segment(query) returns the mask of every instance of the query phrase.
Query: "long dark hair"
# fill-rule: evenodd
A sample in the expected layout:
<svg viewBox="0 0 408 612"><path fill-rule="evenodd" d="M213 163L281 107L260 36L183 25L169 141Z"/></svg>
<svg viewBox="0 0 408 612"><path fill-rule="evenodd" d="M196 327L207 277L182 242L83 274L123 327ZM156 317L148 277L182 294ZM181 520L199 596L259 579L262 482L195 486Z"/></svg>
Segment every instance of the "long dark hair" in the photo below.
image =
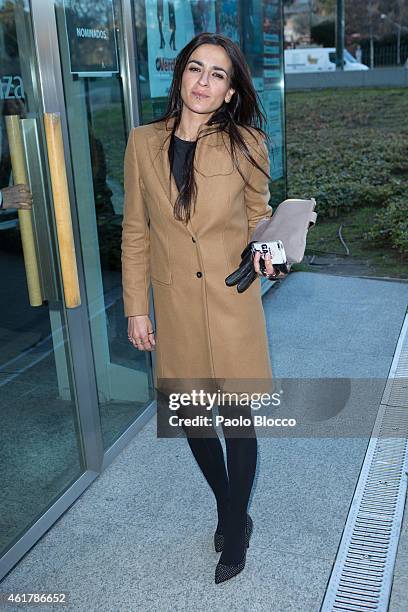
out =
<svg viewBox="0 0 408 612"><path fill-rule="evenodd" d="M248 182L237 164L236 148L238 148L248 161L260 170L271 180L271 178L251 155L245 141L238 128L242 127L249 132L248 127L255 128L269 143L269 138L263 127L266 122L265 114L260 109L257 93L254 89L248 65L240 48L235 42L223 35L215 33L204 32L197 35L180 51L176 58L172 82L170 88L167 108L163 116L148 123L167 122L171 118L175 118L174 124L170 134L169 154L171 167L174 154L174 134L180 122L183 104L180 91L183 73L189 58L193 51L202 44L211 44L218 45L224 48L232 63L232 69L230 87L235 90L229 103L223 102L222 106L213 113L205 126L217 126L213 131L206 131L202 136L198 136L197 140L215 132L224 132L228 135L232 159L234 164L247 186ZM187 161L186 179L177 198L174 208L174 217L187 223L191 214L191 203L196 201L197 189L194 177L194 147L192 155L188 156ZM171 181L171 170L169 178Z"/></svg>

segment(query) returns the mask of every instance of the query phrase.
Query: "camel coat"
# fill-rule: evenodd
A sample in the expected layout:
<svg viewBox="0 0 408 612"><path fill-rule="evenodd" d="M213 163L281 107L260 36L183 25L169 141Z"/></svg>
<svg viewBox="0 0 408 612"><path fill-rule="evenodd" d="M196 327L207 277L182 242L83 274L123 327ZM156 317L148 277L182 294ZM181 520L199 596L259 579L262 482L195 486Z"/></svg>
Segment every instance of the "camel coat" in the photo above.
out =
<svg viewBox="0 0 408 612"><path fill-rule="evenodd" d="M125 316L149 314L149 283L152 287L156 327L156 356L155 387L164 390L172 388L163 383L175 380L213 380L217 389L268 392L273 391L272 376L259 276L243 294L238 294L236 287L227 287L224 279L240 265L240 254L247 244L258 221L272 215L268 179L239 152L239 163L257 193L244 185L244 181L233 165L228 149L228 139L219 134L212 134L198 140L195 153L195 178L198 189L196 207L187 226L173 217L173 208L178 192L173 176L169 187L169 137L174 118L165 127L165 121L131 129L125 154L124 177L125 193L122 238L122 279ZM255 130L251 130L253 137L242 131L252 154L261 166L269 173L269 159L266 145Z"/></svg>

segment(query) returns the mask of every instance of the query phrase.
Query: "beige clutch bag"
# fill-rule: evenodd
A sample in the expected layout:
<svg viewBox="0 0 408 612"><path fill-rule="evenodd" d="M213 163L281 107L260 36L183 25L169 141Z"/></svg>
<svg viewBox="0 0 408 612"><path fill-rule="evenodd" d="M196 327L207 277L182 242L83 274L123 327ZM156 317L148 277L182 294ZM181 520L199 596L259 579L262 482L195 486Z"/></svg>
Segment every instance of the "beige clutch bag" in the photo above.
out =
<svg viewBox="0 0 408 612"><path fill-rule="evenodd" d="M315 198L307 199L287 199L280 203L271 217L263 219L257 224L251 238L251 242L265 242L279 240L283 242L284 247L288 264L296 263L300 263L304 256L308 231L316 222L317 214L314 210L316 203Z"/></svg>
<svg viewBox="0 0 408 612"><path fill-rule="evenodd" d="M251 247L254 242L267 242L280 240L283 244L288 265L301 262L304 256L308 231L316 222L317 214L314 210L316 205L315 198L307 199L287 199L280 203L271 217L263 219L258 223L253 232L250 242L241 254L242 261L238 269L228 276L225 280L227 286L237 285L237 291L240 293L246 290L257 276L253 265Z"/></svg>

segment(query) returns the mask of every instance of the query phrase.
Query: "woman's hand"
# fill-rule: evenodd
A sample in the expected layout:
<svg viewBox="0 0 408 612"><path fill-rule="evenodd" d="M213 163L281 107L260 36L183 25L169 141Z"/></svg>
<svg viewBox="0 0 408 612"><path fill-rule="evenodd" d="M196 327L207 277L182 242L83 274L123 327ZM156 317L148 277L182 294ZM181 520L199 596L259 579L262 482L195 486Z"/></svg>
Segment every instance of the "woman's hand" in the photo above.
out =
<svg viewBox="0 0 408 612"><path fill-rule="evenodd" d="M155 350L155 341L152 323L148 315L128 316L128 338L135 348L142 350Z"/></svg>
<svg viewBox="0 0 408 612"><path fill-rule="evenodd" d="M259 263L261 254L258 250L253 257L253 262L256 273L260 276L268 278L269 280L280 279L288 275L281 271L277 272L274 268L271 262L271 257L269 253L266 254L264 258L266 270L265 273L261 272Z"/></svg>

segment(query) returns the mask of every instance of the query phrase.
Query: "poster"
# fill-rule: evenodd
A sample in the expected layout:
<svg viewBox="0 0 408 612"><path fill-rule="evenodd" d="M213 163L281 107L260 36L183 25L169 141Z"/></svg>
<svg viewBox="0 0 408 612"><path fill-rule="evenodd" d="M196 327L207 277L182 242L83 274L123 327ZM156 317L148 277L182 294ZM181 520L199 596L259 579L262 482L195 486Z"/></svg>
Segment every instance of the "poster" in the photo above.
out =
<svg viewBox="0 0 408 612"><path fill-rule="evenodd" d="M270 138L270 150L271 169L270 173L273 180L276 180L284 176L284 168L283 164L284 154L283 127L282 115L283 111L282 102L282 92L276 89L274 90L263 90L262 99L266 115L268 119L266 130Z"/></svg>
<svg viewBox="0 0 408 612"><path fill-rule="evenodd" d="M218 31L240 45L240 27L239 4L238 0L221 0L220 4L218 19Z"/></svg>
<svg viewBox="0 0 408 612"><path fill-rule="evenodd" d="M205 31L215 32L215 0L145 0L146 4L147 41L149 78L150 82L150 94L151 98L167 96L170 88L176 58L179 52L195 35Z"/></svg>
<svg viewBox="0 0 408 612"><path fill-rule="evenodd" d="M274 181L284 176L284 136L283 131L284 127L283 116L284 111L283 104L283 84L282 41L282 30L280 4L280 0L264 0L263 5L263 91L261 97L268 120L267 129L270 140L271 175Z"/></svg>
<svg viewBox="0 0 408 612"><path fill-rule="evenodd" d="M96 4L84 3L79 0L64 0L64 12L69 51L70 69L71 73L81 76L104 76L119 72L118 63L116 35L113 7L113 0L101 0Z"/></svg>

